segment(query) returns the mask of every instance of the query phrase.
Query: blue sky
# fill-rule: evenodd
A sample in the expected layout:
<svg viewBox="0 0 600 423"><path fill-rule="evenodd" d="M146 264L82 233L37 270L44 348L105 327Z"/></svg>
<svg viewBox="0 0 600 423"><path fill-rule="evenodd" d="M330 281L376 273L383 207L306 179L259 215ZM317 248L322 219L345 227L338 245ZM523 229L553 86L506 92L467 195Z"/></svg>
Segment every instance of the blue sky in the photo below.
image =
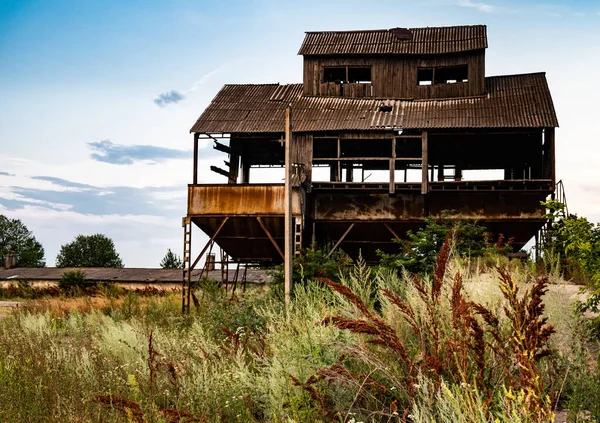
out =
<svg viewBox="0 0 600 423"><path fill-rule="evenodd" d="M473 0L373 1L263 1L117 0L92 1L82 0L0 0L0 213L23 220L45 247L47 263L53 265L58 248L79 234L104 233L112 237L127 267L156 267L169 247L180 254L182 239L181 218L186 212L186 184L191 182L191 126L224 83L301 82L302 58L296 55L306 31L483 24L488 25L487 76L546 71L561 127L557 132L557 172L566 185L570 209L595 221L600 220L600 120L598 116L600 53L600 2L587 1L477 1ZM221 161L208 146L203 146L200 176L202 182L222 182L221 177L208 171L209 165ZM203 237L195 237L195 246L200 249Z"/></svg>

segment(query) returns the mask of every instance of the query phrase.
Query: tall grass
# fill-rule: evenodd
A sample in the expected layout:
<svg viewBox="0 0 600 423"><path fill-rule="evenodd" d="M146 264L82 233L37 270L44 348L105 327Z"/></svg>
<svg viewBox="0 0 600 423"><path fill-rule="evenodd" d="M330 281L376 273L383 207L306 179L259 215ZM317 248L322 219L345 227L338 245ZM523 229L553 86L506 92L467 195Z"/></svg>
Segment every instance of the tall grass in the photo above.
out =
<svg viewBox="0 0 600 423"><path fill-rule="evenodd" d="M557 298L543 310L544 280L536 280L532 270L515 268L509 273L499 269L483 274L464 261L454 260L448 247L438 261L438 271L429 278L418 279L409 274L368 267L360 261L340 278L340 283L315 281L297 286L291 307L286 310L276 293L264 288L250 289L244 296L232 297L209 285L197 294L199 305L191 315L181 316L179 295L147 296L134 294L36 300L0 320L0 422L377 422L408 421L413 422L550 421L553 407L571 408L571 421L599 418L590 391L600 380L596 364L590 358L587 339L574 317L564 313L565 307ZM545 316L562 320L556 323L563 333L550 335Z"/></svg>

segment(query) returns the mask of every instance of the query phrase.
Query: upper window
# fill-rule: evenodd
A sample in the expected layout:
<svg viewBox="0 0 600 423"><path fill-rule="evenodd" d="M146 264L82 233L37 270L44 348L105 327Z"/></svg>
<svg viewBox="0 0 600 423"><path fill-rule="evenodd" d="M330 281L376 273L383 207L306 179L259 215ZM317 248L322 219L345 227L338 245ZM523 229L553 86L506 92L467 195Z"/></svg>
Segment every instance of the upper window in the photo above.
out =
<svg viewBox="0 0 600 423"><path fill-rule="evenodd" d="M322 69L324 73L323 82L346 82L346 67L326 67Z"/></svg>
<svg viewBox="0 0 600 423"><path fill-rule="evenodd" d="M323 82L353 83L369 83L372 81L371 76L371 67L338 66L340 67L323 67Z"/></svg>
<svg viewBox="0 0 600 423"><path fill-rule="evenodd" d="M372 81L371 76L371 67L348 67L348 82L353 83L369 83Z"/></svg>
<svg viewBox="0 0 600 423"><path fill-rule="evenodd" d="M417 73L417 81L418 85L447 84L462 82L468 82L468 65L460 65L458 66L432 67L422 68L418 68Z"/></svg>

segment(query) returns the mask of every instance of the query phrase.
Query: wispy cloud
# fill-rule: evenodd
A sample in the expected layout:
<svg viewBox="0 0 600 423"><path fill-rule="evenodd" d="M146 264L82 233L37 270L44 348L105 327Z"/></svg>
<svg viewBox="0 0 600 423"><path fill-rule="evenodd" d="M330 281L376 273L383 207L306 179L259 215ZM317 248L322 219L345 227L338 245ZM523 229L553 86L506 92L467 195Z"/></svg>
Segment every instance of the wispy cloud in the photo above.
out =
<svg viewBox="0 0 600 423"><path fill-rule="evenodd" d="M70 211L86 215L146 215L163 216L172 214L174 207L179 214L185 206L185 186L151 187L138 188L121 186L102 187L79 183L59 178L48 176L32 176L32 180L51 182L50 186L42 188L34 188L18 186L10 187L8 193L0 198L0 205L10 210L16 210L32 205L54 210Z"/></svg>
<svg viewBox="0 0 600 423"><path fill-rule="evenodd" d="M202 84L206 83L210 78L217 74L221 71L220 67L211 71L204 75L198 80L195 82L191 88L186 91L188 92L192 92L199 88Z"/></svg>
<svg viewBox="0 0 600 423"><path fill-rule="evenodd" d="M0 171L0 176L15 176L14 174L6 172Z"/></svg>
<svg viewBox="0 0 600 423"><path fill-rule="evenodd" d="M481 12L488 13L492 13L497 12L498 8L495 6L487 3L469 0L456 0L456 4L461 7L473 8Z"/></svg>
<svg viewBox="0 0 600 423"><path fill-rule="evenodd" d="M171 90L161 94L153 100L156 105L160 107L164 107L169 104L174 104L179 102L186 98L184 95L175 90Z"/></svg>
<svg viewBox="0 0 600 423"><path fill-rule="evenodd" d="M129 165L135 162L148 162L153 163L162 162L171 159L189 159L193 153L188 150L183 150L147 145L125 145L115 144L108 140L104 140L97 142L92 142L87 144L89 148L96 152L91 154L92 159L102 162L121 165Z"/></svg>

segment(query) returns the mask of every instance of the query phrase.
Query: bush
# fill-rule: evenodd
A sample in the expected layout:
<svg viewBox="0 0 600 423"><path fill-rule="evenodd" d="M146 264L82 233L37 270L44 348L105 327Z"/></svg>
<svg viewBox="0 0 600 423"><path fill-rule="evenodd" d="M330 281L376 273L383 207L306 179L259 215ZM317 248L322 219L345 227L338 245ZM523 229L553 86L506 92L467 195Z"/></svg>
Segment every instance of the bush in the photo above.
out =
<svg viewBox="0 0 600 423"><path fill-rule="evenodd" d="M434 269L437 257L444 243L448 237L452 237L454 253L462 257L480 257L485 255L506 254L511 251L512 238L505 242L504 237L501 233L495 242L492 241L484 226L480 225L475 220L465 220L455 216L453 211L445 210L440 218L426 217L424 226L415 231L408 231L406 239L393 239L400 247L399 253L393 254L386 254L381 251L377 252L381 259L381 265L396 269L403 268L412 273L421 274L429 273Z"/></svg>
<svg viewBox="0 0 600 423"><path fill-rule="evenodd" d="M66 292L71 293L78 290L83 290L91 286L95 286L95 284L90 282L86 280L86 274L84 271L76 270L68 270L63 273L61 278L58 282L58 287L62 290Z"/></svg>

